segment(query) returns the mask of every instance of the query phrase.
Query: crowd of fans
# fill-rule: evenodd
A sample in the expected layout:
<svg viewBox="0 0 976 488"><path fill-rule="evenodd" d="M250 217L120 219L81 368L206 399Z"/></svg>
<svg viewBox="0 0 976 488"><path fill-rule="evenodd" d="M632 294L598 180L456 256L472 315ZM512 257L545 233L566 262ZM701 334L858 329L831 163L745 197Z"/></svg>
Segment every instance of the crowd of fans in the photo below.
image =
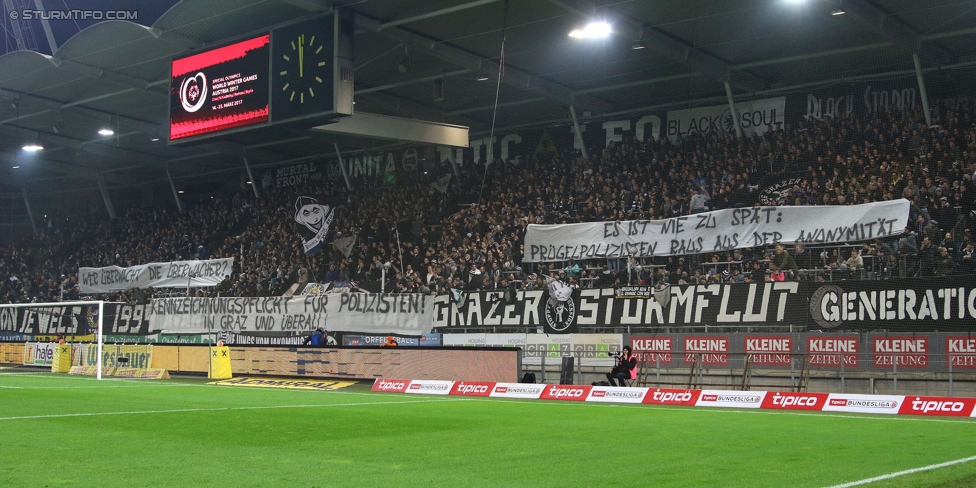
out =
<svg viewBox="0 0 976 488"><path fill-rule="evenodd" d="M805 120L796 126L771 127L767 134L739 139L722 132L612 144L587 159L574 150L539 159L483 165L463 164L456 171L447 161L379 184L357 181L351 193L339 179L300 187L264 188L259 199L248 188L188 204L184 211L149 208L129 209L114 219L103 218L99 209L50 217L34 235L0 250L0 303L77 299L78 267L127 266L149 262L234 257L234 274L214 289L199 289L193 293L226 296L281 295L296 285L312 282L394 293L442 293L452 289L509 290L544 287L547 279L561 279L580 287L633 284L851 279L949 275L976 271L970 230L976 217L976 101L961 99L932 104L933 126L926 126L921 113L881 112L870 115ZM910 226L899 236L861 244L806 249L796 246L743 249L716 254L537 264L522 263L523 241L527 224L668 218L702 211L756 205L760 185L787 175L800 181L778 195L780 205L848 205L904 198L911 200ZM332 245L306 256L292 218L297 195L311 195L337 209L329 239L357 236L347 255ZM180 291L156 289L113 294L109 299L139 301ZM453 175L445 192L431 184L447 174Z"/></svg>

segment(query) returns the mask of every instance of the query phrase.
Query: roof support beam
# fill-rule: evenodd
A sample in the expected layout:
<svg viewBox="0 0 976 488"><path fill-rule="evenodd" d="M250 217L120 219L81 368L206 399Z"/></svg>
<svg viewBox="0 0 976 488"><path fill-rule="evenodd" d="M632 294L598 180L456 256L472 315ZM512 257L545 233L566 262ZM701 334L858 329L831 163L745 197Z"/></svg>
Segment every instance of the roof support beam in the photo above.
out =
<svg viewBox="0 0 976 488"><path fill-rule="evenodd" d="M467 74L472 72L468 69L461 69L463 70L458 70L404 81L385 85L357 89L354 95L359 95L391 89L414 84Z"/></svg>
<svg viewBox="0 0 976 488"><path fill-rule="evenodd" d="M150 90L150 82L130 76L90 66L85 64L70 60L64 60L53 56L52 60L55 65L66 70L81 74L91 78L102 79L128 87L137 90L162 97L168 96L165 92Z"/></svg>
<svg viewBox="0 0 976 488"><path fill-rule="evenodd" d="M700 49L659 29L644 25L640 22L625 16L609 8L602 8L588 0L549 0L549 2L577 15L589 18L596 12L612 23L614 31L632 41L641 41L649 48L677 62L720 82L728 82L734 87L750 92L762 89L766 85L762 79L746 72L732 73L727 62L708 52Z"/></svg>
<svg viewBox="0 0 976 488"><path fill-rule="evenodd" d="M433 38L396 27L380 29L383 24L379 21L358 13L355 17L357 26L373 32L378 32L391 39L416 49L422 50L428 54L471 71L495 77L499 72L499 64L496 60L486 59L478 55ZM610 104L603 100L588 96L576 97L570 88L506 65L502 83L539 94L568 107L574 105L579 108L603 113L609 109Z"/></svg>
<svg viewBox="0 0 976 488"><path fill-rule="evenodd" d="M91 169L60 162L41 157L36 157L30 164L30 166L36 166L40 169L52 171L66 175L73 178L77 178L95 181L96 179L95 172ZM118 185L127 186L137 183L136 179L126 177L106 172L104 176L107 182ZM14 155L7 153L0 153L0 161L10 164L17 164L22 167L19 171L32 171L29 166L24 160L20 160ZM35 181L33 178L26 181Z"/></svg>
<svg viewBox="0 0 976 488"><path fill-rule="evenodd" d="M755 67L759 67L801 61L823 57L854 53L863 51L883 48L892 46L892 42L882 42L863 45L805 54L779 58L736 64L729 67L732 70L741 70Z"/></svg>
<svg viewBox="0 0 976 488"><path fill-rule="evenodd" d="M94 109L78 106L81 104L107 97L109 94L84 100L62 103L51 99L0 88L0 95L15 99L21 99L45 107L41 110L23 114L0 121L0 125L15 122L19 120L53 112L66 112L75 113L81 116L106 123L118 122L119 126L131 128L143 133L163 137L168 133L168 127L158 125L154 123L121 115L114 114ZM126 92L131 91L131 88L123 91Z"/></svg>
<svg viewBox="0 0 976 488"><path fill-rule="evenodd" d="M157 28L148 28L155 37L172 43L182 47L185 49L195 49L204 46L204 43L188 37L168 31L163 31Z"/></svg>
<svg viewBox="0 0 976 488"><path fill-rule="evenodd" d="M384 23L379 26L379 30L383 30L388 28L410 23L415 21L424 20L451 13L500 1L498 0L477 0L471 2L426 13L402 19Z"/></svg>
<svg viewBox="0 0 976 488"><path fill-rule="evenodd" d="M34 233L35 234L37 233L37 229L35 221L31 204L27 192L26 185L22 184L21 187L22 194L28 216Z"/></svg>
<svg viewBox="0 0 976 488"><path fill-rule="evenodd" d="M357 12L355 17L357 27L374 32L378 32L391 39L413 48L421 50L435 57L472 71L494 78L499 74L499 65L497 61L488 59L433 38L412 32L399 27L387 25ZM587 96L576 96L570 88L506 65L502 82L513 87L533 92L568 107L572 106L600 113L608 111L611 105L603 99ZM315 12L328 11L332 6L332 0L283 0L288 3ZM435 11L430 13L444 13L448 12Z"/></svg>
<svg viewBox="0 0 976 488"><path fill-rule="evenodd" d="M879 32L896 46L907 51L912 54L917 54L935 66L952 62L954 56L936 44L932 43L923 44L923 37L913 29L909 25L868 0L837 0L836 2L842 9L867 26Z"/></svg>

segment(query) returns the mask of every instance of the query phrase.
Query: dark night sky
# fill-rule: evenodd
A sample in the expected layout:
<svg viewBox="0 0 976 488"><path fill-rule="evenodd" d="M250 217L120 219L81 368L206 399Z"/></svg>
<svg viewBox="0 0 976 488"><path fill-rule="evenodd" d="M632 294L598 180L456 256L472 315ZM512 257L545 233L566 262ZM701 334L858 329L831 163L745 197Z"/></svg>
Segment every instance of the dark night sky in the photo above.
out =
<svg viewBox="0 0 976 488"><path fill-rule="evenodd" d="M178 1L174 0L43 0L42 3L47 11L89 10L96 11L120 11L135 12L137 19L132 21L143 25L150 26L171 7ZM82 19L75 20L53 19L49 22L58 47L81 30L102 20ZM39 51L46 54L50 54L50 49L40 21L31 19L30 24ZM5 11L2 25L5 41L0 46L0 53L4 53L16 48L14 37L9 31L11 27L9 14ZM14 0L15 10L23 8L36 9L34 0Z"/></svg>

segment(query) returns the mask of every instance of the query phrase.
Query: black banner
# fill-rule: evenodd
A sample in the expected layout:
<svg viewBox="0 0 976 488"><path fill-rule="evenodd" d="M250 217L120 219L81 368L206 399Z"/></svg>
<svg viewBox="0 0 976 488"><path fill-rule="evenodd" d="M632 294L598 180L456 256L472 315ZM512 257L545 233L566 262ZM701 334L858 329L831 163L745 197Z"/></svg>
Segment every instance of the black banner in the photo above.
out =
<svg viewBox="0 0 976 488"><path fill-rule="evenodd" d="M98 319L98 306L94 303L90 305L75 305L69 306L47 305L34 307L12 308L0 308L0 333L22 334L26 336L40 335L44 336L69 335L85 335L97 333ZM103 327L103 334L115 334L144 336L150 334L148 318L149 305L129 305L114 303L105 303L103 307L104 316Z"/></svg>
<svg viewBox="0 0 976 488"><path fill-rule="evenodd" d="M879 329L913 331L969 331L976 330L976 278L968 275L955 278L931 279L909 279L886 281L843 281L804 287L804 295L809 297L810 328L839 329Z"/></svg>
<svg viewBox="0 0 976 488"><path fill-rule="evenodd" d="M693 285L674 286L662 293L657 293L662 299L616 298L614 289L596 289L572 290L571 299L565 301L553 300L547 291L542 290L519 292L514 302L505 302L499 292L468 293L460 304L449 299L447 295L439 296L435 301L434 327L469 326L529 326L544 327L547 333L566 333L577 332L580 326L655 326L769 324L807 325L807 300L800 292L801 284L797 282L769 283Z"/></svg>
<svg viewBox="0 0 976 488"><path fill-rule="evenodd" d="M442 294L435 301L434 327L541 327L548 333L573 333L585 327L728 326L755 324L761 326L790 326L815 330L976 331L976 278L968 276L944 279L852 280L829 283L803 282L773 282L741 284L677 285L653 293L650 298L618 298L614 289L573 289L569 300L554 300L546 290L518 292L513 300L506 301L500 292L467 293L459 303Z"/></svg>
<svg viewBox="0 0 976 488"><path fill-rule="evenodd" d="M841 83L809 92L803 92L787 95L787 114L789 123L795 123L803 119L813 118L819 120L826 118L846 117L851 114L866 116L891 111L898 113L913 112L921 109L921 97L916 79L912 74L902 77L859 83ZM926 75L929 100L951 97L958 82L946 82L947 75L932 74Z"/></svg>

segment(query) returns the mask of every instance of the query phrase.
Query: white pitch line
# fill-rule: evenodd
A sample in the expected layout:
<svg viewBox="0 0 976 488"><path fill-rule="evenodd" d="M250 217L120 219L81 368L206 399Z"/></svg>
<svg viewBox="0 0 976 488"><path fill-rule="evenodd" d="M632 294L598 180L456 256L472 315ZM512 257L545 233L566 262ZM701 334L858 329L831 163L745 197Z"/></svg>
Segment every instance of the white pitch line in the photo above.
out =
<svg viewBox="0 0 976 488"><path fill-rule="evenodd" d="M6 386L0 385L0 388L27 389L30 390L52 390L75 389L100 389L123 388L142 388L145 386L132 384L126 385L110 385L74 386L26 386L22 387L12 386ZM155 385L153 386L166 387L180 387L191 386L193 385L177 384L168 384L164 385Z"/></svg>
<svg viewBox="0 0 976 488"><path fill-rule="evenodd" d="M236 407L202 408L135 411L103 412L22 416L0 417L0 421L79 417L109 416L116 415L131 415L198 412L225 411L237 411L271 409L302 408L331 407L343 407L400 404L425 403L457 401L453 399L437 399L433 400L420 400L389 402L368 402L337 404L318 404Z"/></svg>
<svg viewBox="0 0 976 488"><path fill-rule="evenodd" d="M866 479L833 486L828 488L847 488L890 479L910 474L938 469L958 464L976 461L976 456L960 459L942 463L906 470Z"/></svg>

